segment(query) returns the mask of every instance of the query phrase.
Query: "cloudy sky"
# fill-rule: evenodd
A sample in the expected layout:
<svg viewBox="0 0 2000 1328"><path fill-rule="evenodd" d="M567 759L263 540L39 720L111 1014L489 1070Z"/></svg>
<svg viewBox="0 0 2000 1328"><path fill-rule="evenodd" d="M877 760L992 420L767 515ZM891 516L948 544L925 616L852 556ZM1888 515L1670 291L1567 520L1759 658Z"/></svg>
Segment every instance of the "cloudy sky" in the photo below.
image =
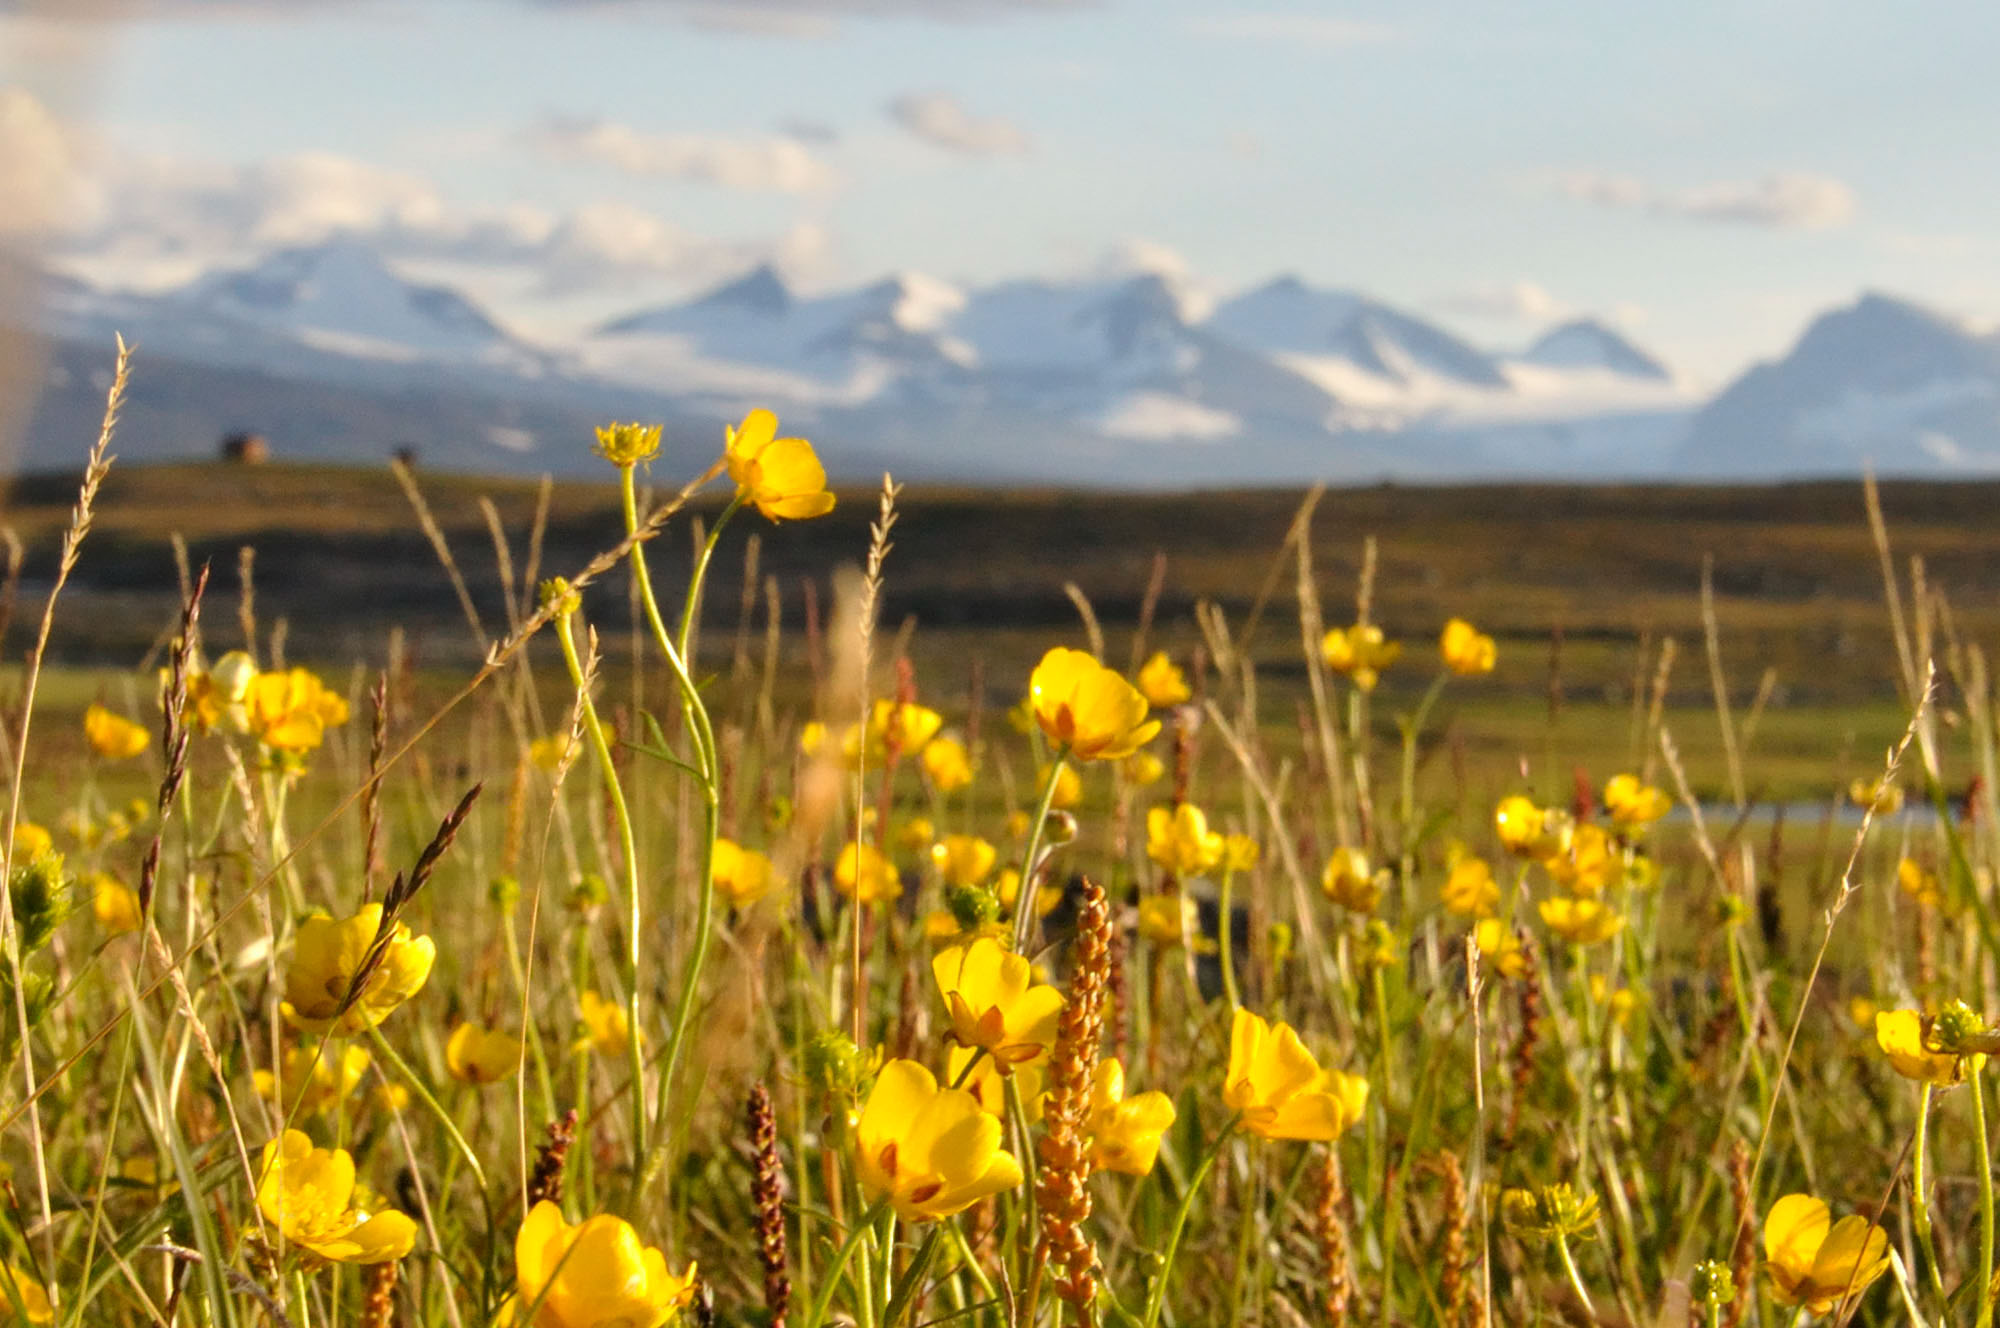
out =
<svg viewBox="0 0 2000 1328"><path fill-rule="evenodd" d="M1705 383L1782 349L1812 314L1868 288L1889 289L1973 318L2000 317L2000 7L1984 0L1893 7L1864 0L1682 0L1674 5L1517 0L379 0L104 0L96 18L75 17L98 0L0 0L0 178L7 230L36 232L50 261L100 280L157 285L341 230L365 233L408 269L462 283L523 331L550 336L773 260L802 285L823 289L909 268L968 283L1168 264L1218 295L1285 273L1373 293L1501 347L1578 312L1607 317Z"/></svg>

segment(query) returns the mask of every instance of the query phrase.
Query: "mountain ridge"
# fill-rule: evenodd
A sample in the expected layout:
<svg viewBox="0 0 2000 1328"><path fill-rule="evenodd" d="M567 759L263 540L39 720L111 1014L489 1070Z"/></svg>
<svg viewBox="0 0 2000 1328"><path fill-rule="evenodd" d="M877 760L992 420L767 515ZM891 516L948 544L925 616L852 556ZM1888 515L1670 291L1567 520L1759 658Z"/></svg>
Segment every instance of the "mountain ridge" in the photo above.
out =
<svg viewBox="0 0 2000 1328"><path fill-rule="evenodd" d="M1868 461L1921 473L2000 469L2000 341L1911 302L1873 292L1816 320L1785 355L1745 372L1705 402L1661 360L1604 321L1577 317L1547 329L1523 351L1483 348L1439 324L1358 291L1318 287L1287 273L1214 303L1186 276L1157 269L1067 280L1029 277L970 287L909 270L832 291L800 292L773 266L757 265L681 300L632 310L559 345L526 339L452 287L411 280L364 243L340 238L209 273L160 296L102 290L54 276L36 326L65 352L108 343L113 328L162 348L181 375L228 374L230 409L209 411L210 430L258 428L306 456L368 444L337 418L344 392L385 451L414 439L513 471L584 466L571 436L594 416L720 421L764 403L813 436L838 472L843 452L896 463L906 475L971 481L1167 485L1329 480L1837 473ZM173 446L186 456L203 415L193 394L177 391ZM449 384L451 428L421 420L421 399ZM49 391L78 394L80 375L68 371ZM40 431L29 436L30 456L56 442Z"/></svg>

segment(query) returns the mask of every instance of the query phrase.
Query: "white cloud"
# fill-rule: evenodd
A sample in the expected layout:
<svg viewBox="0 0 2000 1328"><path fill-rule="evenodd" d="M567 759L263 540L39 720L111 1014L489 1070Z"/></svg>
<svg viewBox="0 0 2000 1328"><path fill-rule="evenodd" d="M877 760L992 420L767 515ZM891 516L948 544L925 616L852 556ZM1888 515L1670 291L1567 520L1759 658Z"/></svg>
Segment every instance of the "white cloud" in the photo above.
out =
<svg viewBox="0 0 2000 1328"><path fill-rule="evenodd" d="M767 258L806 271L823 261L830 243L819 226L804 223L774 238L724 241L687 232L652 213L620 203L592 202L558 213L532 205L466 206L452 201L421 176L330 154L302 154L242 166L155 156L101 154L85 160L70 135L25 94L0 93L0 185L10 200L39 200L36 214L50 258L96 281L156 288L177 284L214 265L239 262L269 250L320 243L339 235L359 238L391 257L513 275L517 283L548 297L608 289L637 279L704 280ZM16 201L0 225L21 228L30 213Z"/></svg>
<svg viewBox="0 0 2000 1328"><path fill-rule="evenodd" d="M1113 279L1137 275L1157 275L1178 281L1190 280L1193 274L1192 265L1182 253L1165 243L1143 237L1126 237L1111 245L1098 261L1093 275L1101 279Z"/></svg>
<svg viewBox="0 0 2000 1328"><path fill-rule="evenodd" d="M18 238L38 238L95 214L101 204L86 174L84 145L34 95L20 88L0 88L0 197L8 200L0 213L0 234Z"/></svg>
<svg viewBox="0 0 2000 1328"><path fill-rule="evenodd" d="M1510 283L1478 287L1442 297L1433 302L1440 309L1470 316L1503 320L1549 321L1566 317L1573 309L1534 281L1518 280Z"/></svg>
<svg viewBox="0 0 2000 1328"><path fill-rule="evenodd" d="M1389 24L1327 16L1272 12L1241 12L1189 20L1186 28L1195 35L1267 42L1324 49L1337 49L1392 40L1399 32Z"/></svg>
<svg viewBox="0 0 2000 1328"><path fill-rule="evenodd" d="M596 162L632 175L698 181L743 191L795 193L821 192L837 183L837 174L795 137L730 137L677 133L650 133L610 121L551 118L528 133L529 143L556 160Z"/></svg>
<svg viewBox="0 0 2000 1328"><path fill-rule="evenodd" d="M703 28L788 38L819 38L835 33L842 19L897 18L955 22L994 20L1016 14L1061 13L1095 6L1101 0L513 0L520 7L608 13L661 13ZM279 19L343 6L393 12L383 0L229 0L0 0L0 17L34 13L76 23L130 18L207 20L264 17Z"/></svg>
<svg viewBox="0 0 2000 1328"><path fill-rule="evenodd" d="M1856 197L1849 184L1829 176L1799 172L1774 172L1751 181L1720 181L1681 190L1661 190L1632 177L1572 171L1557 177L1557 190L1570 197L1615 209L1647 211L1658 215L1705 221L1744 224L1777 229L1826 229L1847 223L1856 212Z"/></svg>
<svg viewBox="0 0 2000 1328"><path fill-rule="evenodd" d="M888 105L891 117L915 136L937 147L962 154L978 156L1023 153L1029 146L1027 135L1012 123L997 117L974 117L952 96L939 92L908 94L897 98Z"/></svg>

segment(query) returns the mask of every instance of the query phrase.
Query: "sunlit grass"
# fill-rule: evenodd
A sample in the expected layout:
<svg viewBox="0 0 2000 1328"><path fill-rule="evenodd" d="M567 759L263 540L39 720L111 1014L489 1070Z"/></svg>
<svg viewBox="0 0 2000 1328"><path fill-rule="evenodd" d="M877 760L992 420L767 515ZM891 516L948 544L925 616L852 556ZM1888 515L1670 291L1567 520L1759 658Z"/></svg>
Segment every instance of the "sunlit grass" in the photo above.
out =
<svg viewBox="0 0 2000 1328"><path fill-rule="evenodd" d="M417 665L389 646L395 626L470 634L468 623L379 624L379 647L301 661L280 625L214 582L172 622L116 627L159 642L142 672L18 666L0 676L18 816L0 925L6 1186L0 1317L66 1324L759 1324L1387 1324L1985 1322L1995 1229L1982 1082L2000 926L1991 895L2000 852L1991 680L1966 619L1892 555L1894 607L1855 629L1877 683L1820 686L1779 609L1743 597L1703 614L1700 561L1679 548L1681 633L1588 634L1548 567L1582 550L1559 543L1515 568L1540 588L1456 605L1418 588L1431 551L1468 585L1485 523L1513 517L1475 504L1413 552L1288 505L1229 553L1201 551L1107 627L1080 586L1059 625L904 624L887 618L925 514L894 487L827 507L816 454L753 414L698 477L645 476L656 433L614 425L598 438L613 484L578 499L519 490L494 507L491 574L448 531L471 486L403 476L436 577L491 643L482 666ZM821 521L855 534L812 617L722 579L747 547ZM593 522L591 552L527 569L553 518ZM1830 578L1876 575L1877 549L1857 501ZM943 603L1005 530L986 529L951 566L910 569ZM1027 497L989 512L1054 511L1088 529L1092 503ZM1671 621L1640 590L1593 621ZM91 496L63 528L90 559Z"/></svg>

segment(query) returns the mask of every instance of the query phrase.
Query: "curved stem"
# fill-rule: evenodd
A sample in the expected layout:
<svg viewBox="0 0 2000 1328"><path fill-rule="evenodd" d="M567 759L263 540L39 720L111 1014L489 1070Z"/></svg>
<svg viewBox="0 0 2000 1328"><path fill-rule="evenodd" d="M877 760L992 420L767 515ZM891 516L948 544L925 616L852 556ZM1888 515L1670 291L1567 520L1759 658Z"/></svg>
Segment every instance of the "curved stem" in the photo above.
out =
<svg viewBox="0 0 2000 1328"><path fill-rule="evenodd" d="M606 785L618 830L628 908L625 962L627 1035L631 1087L635 1162L648 1156L639 987L642 923L643 919L635 835L632 820L604 730L590 695L573 636L572 613L561 613L555 620L558 641L573 684L577 689L585 730Z"/></svg>
<svg viewBox="0 0 2000 1328"><path fill-rule="evenodd" d="M1928 1200L1926 1167L1928 1118L1933 1096L1933 1086L1926 1082L1921 1085L1918 1117L1912 1152L1912 1171L1911 1190L1913 1223L1926 1261L1931 1289L1940 1307L1947 1303L1934 1244Z"/></svg>
<svg viewBox="0 0 2000 1328"><path fill-rule="evenodd" d="M887 1207L889 1200L886 1196L879 1200L856 1222L824 1271L819 1290L803 1321L804 1328L817 1328L823 1321L846 1268L863 1238L872 1234L876 1220Z"/></svg>
<svg viewBox="0 0 2000 1328"><path fill-rule="evenodd" d="M1587 1316L1595 1319L1595 1311L1570 1251L1567 1236L1559 1230L1555 1237L1556 1247L1561 1264L1571 1287L1581 1303Z"/></svg>
<svg viewBox="0 0 2000 1328"><path fill-rule="evenodd" d="M1039 801L1037 812L1031 828L1023 860L1021 883L1015 906L1014 951L1026 955L1037 913L1038 888L1036 883L1037 867L1036 858L1040 848L1046 822L1067 757L1066 749L1060 749L1054 755Z"/></svg>
<svg viewBox="0 0 2000 1328"><path fill-rule="evenodd" d="M683 715L693 742L703 801L703 830L699 856L697 909L693 948L686 960L659 1079L654 1114L654 1147L643 1154L635 1189L635 1203L645 1194L664 1167L668 1137L668 1110L709 949L714 919L714 845L720 829L720 783L717 745L710 719L689 668L687 652L707 570L722 529L742 504L740 494L725 508L707 537L691 577L677 637L669 635L653 589L643 544L634 544L629 558L648 625L678 685ZM621 470L621 499L628 535L639 527L632 468Z"/></svg>
<svg viewBox="0 0 2000 1328"><path fill-rule="evenodd" d="M414 1072L386 1040L374 1024L368 1024L367 1032L374 1049L397 1072L411 1092L426 1108L441 1126L472 1174L483 1196L487 1185L485 1174L478 1158L451 1117L432 1095L421 1077Z"/></svg>
<svg viewBox="0 0 2000 1328"><path fill-rule="evenodd" d="M1240 1116L1233 1116L1217 1137L1191 1178L1177 1208L1157 1277L1148 1295L1145 1311L1141 1319L1142 1328L1154 1328L1158 1321L1186 1223L1201 1185L1235 1132Z"/></svg>
<svg viewBox="0 0 2000 1328"><path fill-rule="evenodd" d="M1234 871L1225 866L1219 889L1218 904L1218 926L1222 983L1228 1007L1233 1011L1240 1003L1236 981L1233 957L1233 930L1232 891Z"/></svg>
<svg viewBox="0 0 2000 1328"><path fill-rule="evenodd" d="M1429 687L1414 714L1402 723L1402 754L1399 788L1399 882L1407 891L1415 871L1415 774L1417 745L1424 727L1450 675L1442 670Z"/></svg>
<svg viewBox="0 0 2000 1328"><path fill-rule="evenodd" d="M1995 1200L1982 1081L1976 1072L1968 1083L1972 1095L1980 1202L1980 1273L1976 1293L1978 1305L1976 1328L1989 1328L1993 1319L1992 1287L1994 1268L1995 1232Z"/></svg>

